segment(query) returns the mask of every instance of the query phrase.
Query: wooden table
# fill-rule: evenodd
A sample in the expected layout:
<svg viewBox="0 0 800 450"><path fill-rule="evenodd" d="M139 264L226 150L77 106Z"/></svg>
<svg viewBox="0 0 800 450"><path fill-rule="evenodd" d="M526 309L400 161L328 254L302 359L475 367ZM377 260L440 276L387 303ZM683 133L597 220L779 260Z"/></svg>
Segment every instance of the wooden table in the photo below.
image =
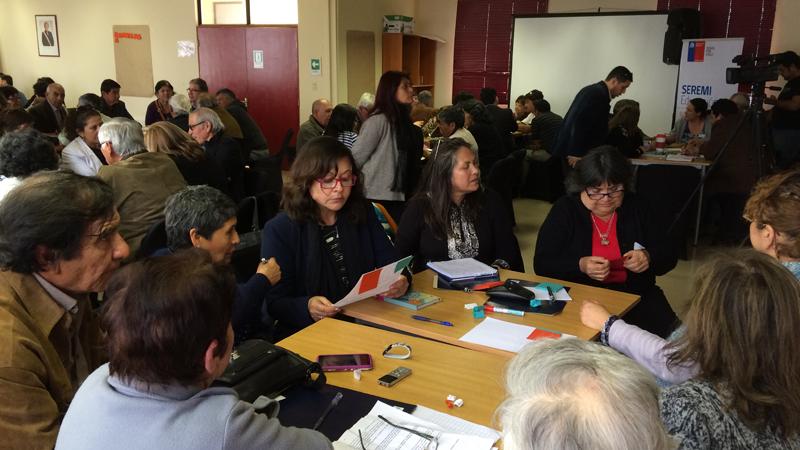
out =
<svg viewBox="0 0 800 450"><path fill-rule="evenodd" d="M429 293L441 297L442 301L418 312L371 298L346 306L343 311L346 315L368 322L466 348L509 356L510 352L458 340L482 320L473 318L472 311L464 309L464 305L468 303L483 304L488 297L483 293L471 293L433 288L433 271L427 270L414 275L413 290ZM593 339L600 333L581 324L579 313L582 299L590 299L598 301L613 314L621 315L630 310L639 300L638 296L621 292L598 288L507 270L501 270L501 279L514 278L537 281L552 281L571 288L569 292L573 300L568 303L561 314L553 316L528 313L523 317L497 313L487 315L504 321L532 326L574 335L585 340ZM411 319L414 313L434 319L453 322L453 327Z"/></svg>
<svg viewBox="0 0 800 450"><path fill-rule="evenodd" d="M638 166L659 165L685 167L690 167L700 171L700 179L702 180L711 162L704 159L700 159L696 158L692 161L674 161L666 160L666 155L662 156L657 156L643 155L642 157L629 159L634 167L634 173L638 173ZM700 185L698 201L697 214L694 233L693 243L696 247L698 243L702 208L702 201L704 190L704 183Z"/></svg>
<svg viewBox="0 0 800 450"><path fill-rule="evenodd" d="M277 343L280 346L295 352L310 360L314 360L321 354L370 353L374 362L374 370L362 372L362 379L356 382L351 372L330 372L326 374L328 384L394 400L423 406L493 428L492 418L495 410L504 397L503 373L508 357L464 349L425 339L418 338L334 319L326 318ZM379 385L377 379L400 365L412 369L412 375L390 388ZM387 359L382 356L383 351L390 343L403 342L412 346L412 357L406 360ZM464 407L448 409L444 400L449 393L465 400Z"/></svg>

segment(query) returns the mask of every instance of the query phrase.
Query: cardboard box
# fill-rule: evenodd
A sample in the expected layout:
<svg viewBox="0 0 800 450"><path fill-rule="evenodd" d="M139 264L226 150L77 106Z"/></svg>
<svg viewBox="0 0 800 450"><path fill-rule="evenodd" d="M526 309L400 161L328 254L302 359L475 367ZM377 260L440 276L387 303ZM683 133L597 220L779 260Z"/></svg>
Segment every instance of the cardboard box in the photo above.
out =
<svg viewBox="0 0 800 450"><path fill-rule="evenodd" d="M399 15L386 15L383 19L383 31L389 33L396 33L413 34L414 30L414 20L412 17Z"/></svg>

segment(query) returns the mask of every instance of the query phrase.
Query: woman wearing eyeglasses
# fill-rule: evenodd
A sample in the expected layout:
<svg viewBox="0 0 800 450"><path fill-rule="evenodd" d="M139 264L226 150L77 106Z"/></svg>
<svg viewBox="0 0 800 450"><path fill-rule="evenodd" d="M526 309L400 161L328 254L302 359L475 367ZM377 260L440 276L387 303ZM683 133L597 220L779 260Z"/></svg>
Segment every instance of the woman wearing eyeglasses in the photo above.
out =
<svg viewBox="0 0 800 450"><path fill-rule="evenodd" d="M673 247L667 240L664 227L649 214L647 205L629 192L633 184L632 169L627 159L614 147L604 146L593 150L579 161L567 182L567 194L554 204L539 232L534 257L534 270L538 275L632 293L640 296L641 300L625 317L626 321L662 337L668 336L676 324L677 318L661 290L655 283L655 276L663 275L675 267L677 260Z"/></svg>
<svg viewBox="0 0 800 450"><path fill-rule="evenodd" d="M427 164L418 194L409 202L399 225L397 236L397 250L402 255L414 255L414 271L424 270L427 262L466 258L474 258L488 264L495 264L518 271L524 271L520 249L512 228L510 215L503 207L502 199L497 193L481 188L477 153L461 138L443 140Z"/></svg>
<svg viewBox="0 0 800 450"><path fill-rule="evenodd" d="M282 280L270 290L265 300L270 317L277 319L275 340L280 339L321 319L338 314L341 310L333 305L350 291L362 274L395 261L398 255L379 223L370 204L364 198L362 176L346 146L332 137L323 136L309 141L292 165L290 181L284 185L283 204L284 211L267 223L262 234L262 258L275 257L282 270ZM408 288L408 279L401 274L385 295L394 297L402 296Z"/></svg>

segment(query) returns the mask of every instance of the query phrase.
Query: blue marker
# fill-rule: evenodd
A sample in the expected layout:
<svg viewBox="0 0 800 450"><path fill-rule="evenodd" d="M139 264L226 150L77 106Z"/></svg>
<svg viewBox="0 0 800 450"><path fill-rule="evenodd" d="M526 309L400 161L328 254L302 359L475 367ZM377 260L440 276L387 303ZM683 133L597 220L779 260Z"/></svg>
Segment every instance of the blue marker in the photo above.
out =
<svg viewBox="0 0 800 450"><path fill-rule="evenodd" d="M411 317L416 320L434 323L446 326L452 326L454 325L450 322L445 321L441 321L423 316L417 315L412 315Z"/></svg>

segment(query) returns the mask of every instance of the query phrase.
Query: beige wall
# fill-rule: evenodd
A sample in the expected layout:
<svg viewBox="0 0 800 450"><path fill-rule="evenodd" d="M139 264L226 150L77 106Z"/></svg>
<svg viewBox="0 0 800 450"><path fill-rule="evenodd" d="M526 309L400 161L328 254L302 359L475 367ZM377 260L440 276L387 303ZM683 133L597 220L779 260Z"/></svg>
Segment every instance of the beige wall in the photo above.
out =
<svg viewBox="0 0 800 450"><path fill-rule="evenodd" d="M346 75L347 71L346 34L348 30L371 31L375 34L375 79L377 83L382 73L382 16L395 14L412 16L415 20L415 33L440 38L446 42L437 45L437 53L434 101L437 106L449 104L452 90L453 51L454 45L457 0L438 0L434 2L429 0L343 0L338 0L337 4L338 8L337 12L338 26L336 43L337 63L337 72L336 93L337 101L346 101L348 96Z"/></svg>
<svg viewBox="0 0 800 450"><path fill-rule="evenodd" d="M434 105L438 107L451 104L452 97L453 67L457 4L459 0L438 0L434 2L427 0L416 0L415 32L428 36L434 36L442 39L446 42L437 44L436 71L434 94Z"/></svg>
<svg viewBox="0 0 800 450"><path fill-rule="evenodd" d="M178 91L185 89L189 79L196 77L198 72L196 55L190 58L177 58L177 40L196 41L194 0L138 0L134 2L114 2L112 6L104 0L84 0L79 3L47 0L5 0L0 18L0 68L14 76L14 83L28 95L32 94L32 85L39 76L50 76L65 86L67 105L74 106L79 96L87 92L99 93L100 82L106 78L116 78L111 17L125 18L112 23L130 25L149 24L152 46L153 72L154 80L169 79ZM34 20L35 14L53 14L57 16L61 57L39 57ZM147 104L154 98L126 97L123 85L122 96L134 118L143 121Z"/></svg>
<svg viewBox="0 0 800 450"><path fill-rule="evenodd" d="M333 74L336 69L334 50L331 45L332 39L332 22L335 26L336 0L298 0L298 16L299 100L300 122L304 122L310 114L313 101L319 98L326 98L331 99L336 78ZM321 58L321 75L317 76L311 75L310 66L310 60L317 57Z"/></svg>
<svg viewBox="0 0 800 450"><path fill-rule="evenodd" d="M549 0L548 5L548 13L597 12L599 7L601 12L613 12L625 10L657 10L657 0Z"/></svg>
<svg viewBox="0 0 800 450"><path fill-rule="evenodd" d="M798 18L800 18L800 1L796 0L777 0L776 11L771 44L771 53L777 53L790 50L800 53L800 29L796 23Z"/></svg>

